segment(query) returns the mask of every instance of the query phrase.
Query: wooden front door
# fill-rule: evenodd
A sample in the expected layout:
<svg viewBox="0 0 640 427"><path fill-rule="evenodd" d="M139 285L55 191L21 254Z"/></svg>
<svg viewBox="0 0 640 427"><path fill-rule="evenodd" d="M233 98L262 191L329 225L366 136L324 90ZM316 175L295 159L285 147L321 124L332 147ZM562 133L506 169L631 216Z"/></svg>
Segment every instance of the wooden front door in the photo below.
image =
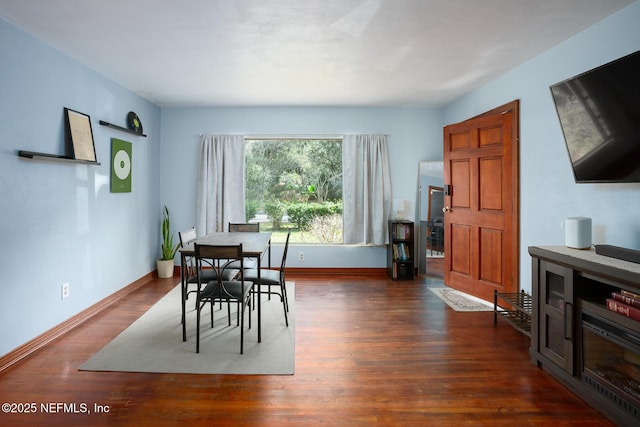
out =
<svg viewBox="0 0 640 427"><path fill-rule="evenodd" d="M444 130L445 236L445 285L492 302L494 290L501 292L517 292L519 288L518 197L518 101L514 102L486 114L461 123L446 126Z"/></svg>

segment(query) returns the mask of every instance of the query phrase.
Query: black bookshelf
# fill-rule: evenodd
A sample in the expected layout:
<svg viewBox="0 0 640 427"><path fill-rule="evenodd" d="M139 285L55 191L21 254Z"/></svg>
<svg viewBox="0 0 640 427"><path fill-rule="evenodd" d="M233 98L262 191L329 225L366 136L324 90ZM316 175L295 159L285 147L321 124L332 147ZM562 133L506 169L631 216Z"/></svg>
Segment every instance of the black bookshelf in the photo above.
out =
<svg viewBox="0 0 640 427"><path fill-rule="evenodd" d="M414 224L412 221L398 220L389 220L389 244L387 250L387 268L388 276L394 280L414 280L415 253L414 236Z"/></svg>

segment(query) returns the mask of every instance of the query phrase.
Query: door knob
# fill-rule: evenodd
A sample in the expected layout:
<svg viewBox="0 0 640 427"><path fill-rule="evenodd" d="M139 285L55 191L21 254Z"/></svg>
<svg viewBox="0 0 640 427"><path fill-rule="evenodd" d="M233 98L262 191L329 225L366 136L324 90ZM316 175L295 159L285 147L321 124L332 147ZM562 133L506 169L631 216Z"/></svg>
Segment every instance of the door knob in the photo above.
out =
<svg viewBox="0 0 640 427"><path fill-rule="evenodd" d="M443 207L442 209L443 213L449 212L451 211L450 207L446 206L448 207Z"/></svg>

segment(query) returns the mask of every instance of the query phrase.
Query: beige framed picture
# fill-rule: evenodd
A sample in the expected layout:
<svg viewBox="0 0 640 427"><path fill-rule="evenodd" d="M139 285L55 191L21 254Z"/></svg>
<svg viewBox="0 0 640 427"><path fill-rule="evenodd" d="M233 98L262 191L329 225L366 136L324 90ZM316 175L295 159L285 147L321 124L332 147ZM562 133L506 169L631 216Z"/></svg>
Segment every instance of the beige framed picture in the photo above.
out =
<svg viewBox="0 0 640 427"><path fill-rule="evenodd" d="M90 116L68 108L64 108L67 136L70 141L70 145L73 151L73 158L75 159L96 162L96 156L91 124Z"/></svg>

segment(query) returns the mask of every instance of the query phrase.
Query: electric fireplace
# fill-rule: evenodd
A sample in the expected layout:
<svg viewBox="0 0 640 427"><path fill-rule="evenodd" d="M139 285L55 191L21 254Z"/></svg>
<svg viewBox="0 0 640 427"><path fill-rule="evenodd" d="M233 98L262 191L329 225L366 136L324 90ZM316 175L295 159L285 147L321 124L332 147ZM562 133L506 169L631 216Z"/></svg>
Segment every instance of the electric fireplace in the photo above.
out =
<svg viewBox="0 0 640 427"><path fill-rule="evenodd" d="M633 417L640 418L640 335L636 332L589 311L587 303L582 303L582 343L579 357L581 368L581 376L583 383L604 396L608 401Z"/></svg>

